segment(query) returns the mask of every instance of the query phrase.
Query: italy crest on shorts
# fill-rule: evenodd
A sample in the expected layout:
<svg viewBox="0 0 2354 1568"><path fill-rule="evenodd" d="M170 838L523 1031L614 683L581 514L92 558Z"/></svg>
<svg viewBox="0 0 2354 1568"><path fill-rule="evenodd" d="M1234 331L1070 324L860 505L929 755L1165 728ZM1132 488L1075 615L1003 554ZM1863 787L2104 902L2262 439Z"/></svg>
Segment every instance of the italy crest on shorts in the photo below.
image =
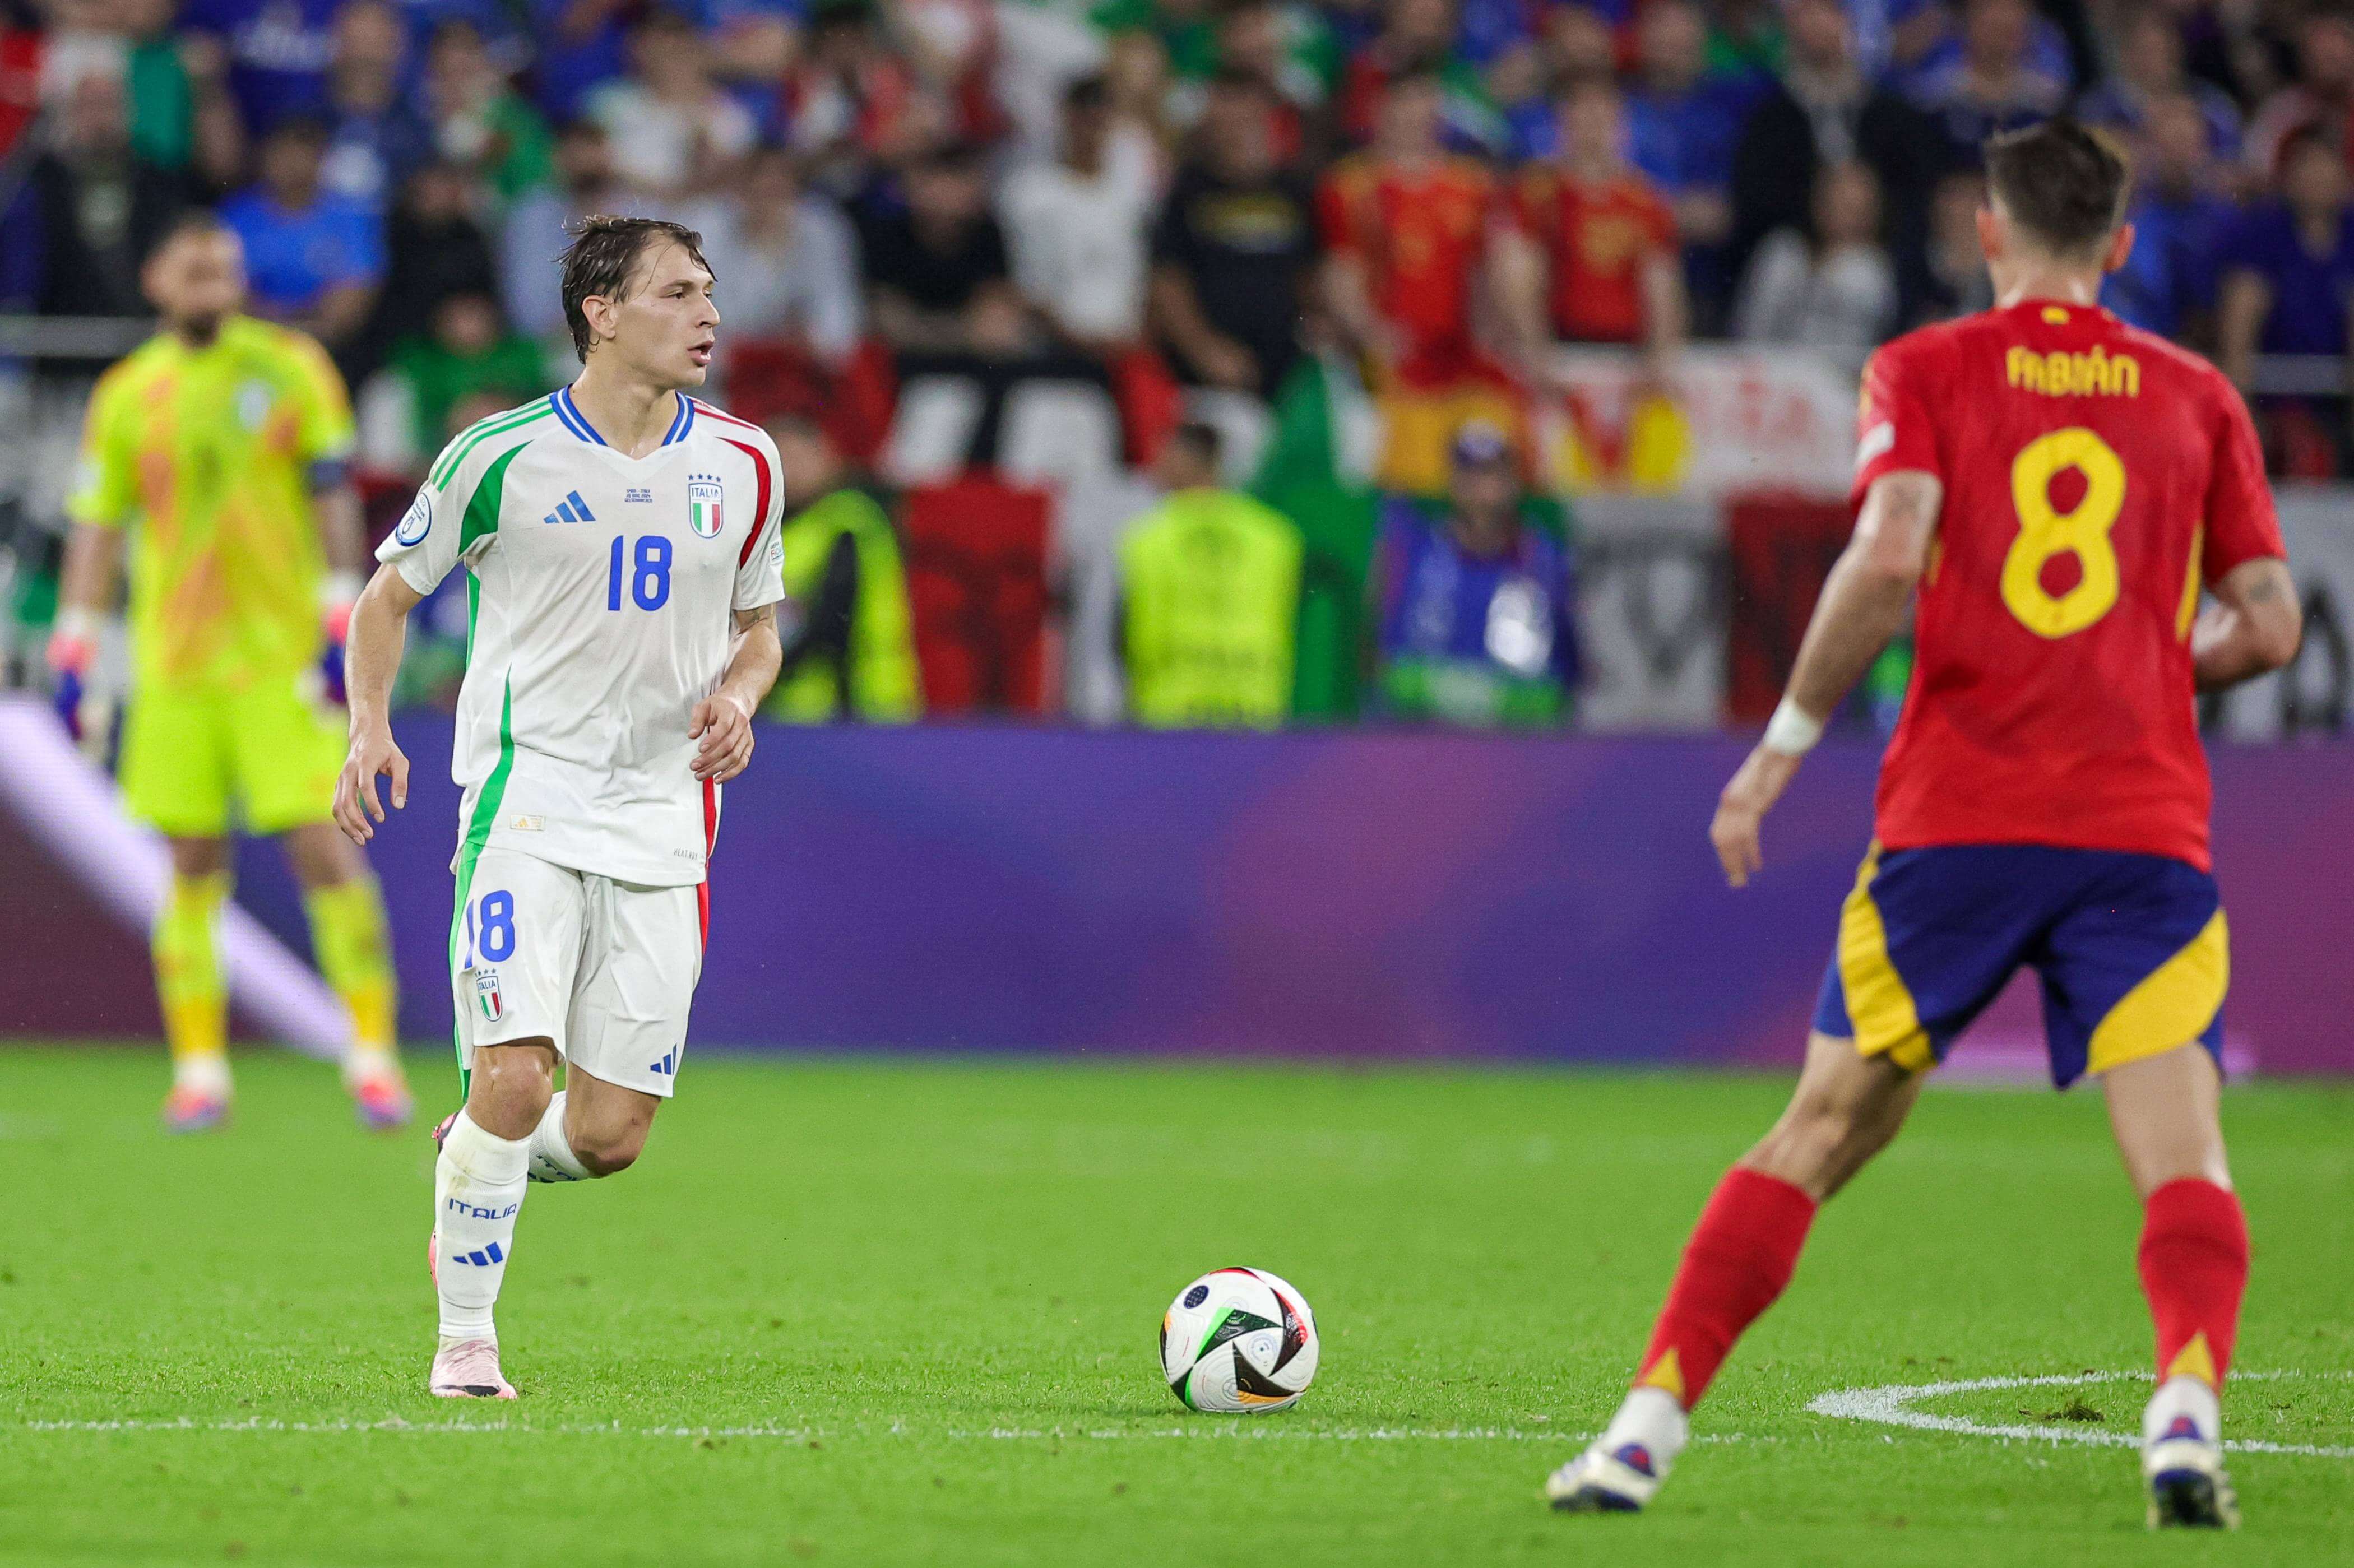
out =
<svg viewBox="0 0 2354 1568"><path fill-rule="evenodd" d="M492 970L477 974L474 984L478 1011L485 1022L497 1023L504 1018L504 1000L497 971Z"/></svg>
<svg viewBox="0 0 2354 1568"><path fill-rule="evenodd" d="M718 536L724 528L723 509L724 491L721 482L714 476L691 474L688 485L688 522L690 529L696 536L708 539Z"/></svg>

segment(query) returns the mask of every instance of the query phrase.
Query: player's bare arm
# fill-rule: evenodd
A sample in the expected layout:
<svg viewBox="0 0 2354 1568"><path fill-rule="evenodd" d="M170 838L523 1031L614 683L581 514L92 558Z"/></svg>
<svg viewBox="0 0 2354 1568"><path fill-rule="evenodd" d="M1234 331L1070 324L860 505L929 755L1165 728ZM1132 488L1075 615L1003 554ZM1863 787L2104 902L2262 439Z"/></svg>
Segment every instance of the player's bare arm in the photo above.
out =
<svg viewBox="0 0 2354 1568"><path fill-rule="evenodd" d="M2194 626L2191 643L2197 688L2202 693L2219 690L2285 666L2296 656L2302 636L2302 609L2287 564L2274 556L2244 561L2211 586L2216 602L2208 606Z"/></svg>
<svg viewBox="0 0 2354 1568"><path fill-rule="evenodd" d="M394 740L388 722L388 701L403 651L408 614L423 599L393 566L380 567L354 607L349 631L346 674L350 709L350 749L337 781L334 810L335 822L355 843L366 844L386 816L376 781L379 775L389 775L392 808L406 808L409 762Z"/></svg>
<svg viewBox="0 0 2354 1568"><path fill-rule="evenodd" d="M742 772L748 762L754 744L751 718L776 679L783 658L774 604L735 612L736 639L729 666L713 694L695 704L689 734L700 742L692 768L694 778L726 782Z"/></svg>
<svg viewBox="0 0 2354 1568"><path fill-rule="evenodd" d="M1825 720L1903 627L1912 596L1927 567L1944 490L1938 478L1917 471L1885 474L1870 487L1853 535L1831 570L1806 632L1776 721L1724 788L1709 833L1731 885L1740 888L1762 866L1760 832L1764 817L1784 792Z"/></svg>

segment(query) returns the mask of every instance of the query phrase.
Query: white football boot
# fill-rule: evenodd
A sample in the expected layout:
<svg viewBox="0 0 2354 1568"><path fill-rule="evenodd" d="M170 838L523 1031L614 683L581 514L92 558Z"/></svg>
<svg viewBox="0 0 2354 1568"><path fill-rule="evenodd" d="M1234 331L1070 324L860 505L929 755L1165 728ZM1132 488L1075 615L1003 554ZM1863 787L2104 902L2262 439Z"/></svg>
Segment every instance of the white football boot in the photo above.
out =
<svg viewBox="0 0 2354 1568"><path fill-rule="evenodd" d="M429 1390L435 1397L517 1399L517 1392L504 1377L500 1369L496 1340L484 1339L443 1341L436 1353L429 1378Z"/></svg>
<svg viewBox="0 0 2354 1568"><path fill-rule="evenodd" d="M2220 1400L2205 1382L2192 1376L2175 1376L2163 1382L2146 1408L2143 1425L2142 1467L2148 1496L2147 1524L2152 1530L2178 1526L2235 1530L2241 1523L2235 1493L2222 1464L2220 1434Z"/></svg>
<svg viewBox="0 0 2354 1568"><path fill-rule="evenodd" d="M1586 1450L1547 1478L1544 1493L1553 1510L1567 1512L1636 1512L1649 1504L1689 1437L1689 1417L1679 1402L1663 1389L1646 1386L1631 1391L1607 1428Z"/></svg>

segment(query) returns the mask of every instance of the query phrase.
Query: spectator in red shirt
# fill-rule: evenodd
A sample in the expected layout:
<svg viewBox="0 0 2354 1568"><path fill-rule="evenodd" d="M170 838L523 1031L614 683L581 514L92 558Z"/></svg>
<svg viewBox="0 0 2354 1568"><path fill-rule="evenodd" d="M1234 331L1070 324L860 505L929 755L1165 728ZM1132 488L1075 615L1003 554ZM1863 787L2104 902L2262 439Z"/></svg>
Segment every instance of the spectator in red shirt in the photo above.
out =
<svg viewBox="0 0 2354 1568"><path fill-rule="evenodd" d="M1624 159L1624 111L1618 90L1598 78L1571 87L1559 106L1559 151L1552 161L1526 165L1511 194L1509 228L1500 242L1500 281L1521 352L1532 369L1542 366L1552 340L1640 344L1655 374L1662 374L1684 338L1687 312L1673 213L1660 194Z"/></svg>
<svg viewBox="0 0 2354 1568"><path fill-rule="evenodd" d="M1325 279L1330 307L1344 330L1384 369L1412 387L1436 387L1478 374L1480 358L1473 340L1473 296L1480 275L1495 196L1492 178L1480 164L1445 154L1440 142L1441 88L1435 75L1415 72L1394 80L1384 90L1373 143L1333 166L1318 196L1319 224L1328 254Z"/></svg>

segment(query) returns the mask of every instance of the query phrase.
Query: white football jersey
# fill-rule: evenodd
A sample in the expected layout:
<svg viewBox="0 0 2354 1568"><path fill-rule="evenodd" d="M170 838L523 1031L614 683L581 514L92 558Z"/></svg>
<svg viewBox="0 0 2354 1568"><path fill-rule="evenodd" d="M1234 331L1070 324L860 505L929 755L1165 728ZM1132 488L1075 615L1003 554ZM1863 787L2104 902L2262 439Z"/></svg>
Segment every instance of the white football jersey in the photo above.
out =
<svg viewBox="0 0 2354 1568"><path fill-rule="evenodd" d="M701 883L718 821L718 789L692 778L691 709L716 686L730 659L735 614L784 599L779 534L783 502L776 450L764 431L684 396L662 447L635 460L607 445L574 406L568 388L473 425L446 446L406 515L376 553L420 593L430 593L459 562L470 568L468 653L451 768L463 792L455 869L462 873L486 846L514 850L563 866L644 885Z"/></svg>

